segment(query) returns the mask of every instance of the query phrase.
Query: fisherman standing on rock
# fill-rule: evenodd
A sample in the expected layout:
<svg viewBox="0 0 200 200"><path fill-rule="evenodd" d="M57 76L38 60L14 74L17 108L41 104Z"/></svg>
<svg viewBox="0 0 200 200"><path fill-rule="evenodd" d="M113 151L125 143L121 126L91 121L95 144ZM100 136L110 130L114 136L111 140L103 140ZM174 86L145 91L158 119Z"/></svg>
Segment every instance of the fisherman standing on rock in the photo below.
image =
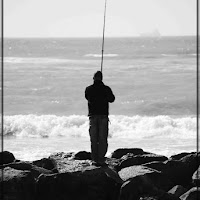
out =
<svg viewBox="0 0 200 200"><path fill-rule="evenodd" d="M108 119L109 111L109 103L110 103L114 102L115 98L115 97L110 87L105 85L102 81L103 77L102 73L101 71L97 71L94 75L93 79L94 83L86 88L85 93L85 97L88 101L88 106L89 126L89 130L91 145L91 154L93 162L94 165L99 166L106 166L105 159L104 155L105 156L108 148L108 144L107 140L108 136L108 129L109 117Z"/></svg>

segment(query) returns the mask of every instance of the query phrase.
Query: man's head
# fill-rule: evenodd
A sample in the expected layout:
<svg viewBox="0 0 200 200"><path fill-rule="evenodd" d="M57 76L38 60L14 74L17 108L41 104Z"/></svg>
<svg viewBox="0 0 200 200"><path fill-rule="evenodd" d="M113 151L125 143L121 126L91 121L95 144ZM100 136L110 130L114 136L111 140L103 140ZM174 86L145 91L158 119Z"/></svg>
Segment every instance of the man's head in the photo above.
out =
<svg viewBox="0 0 200 200"><path fill-rule="evenodd" d="M97 71L94 75L93 79L94 81L98 81L98 80L102 81L103 77L103 76L101 71Z"/></svg>

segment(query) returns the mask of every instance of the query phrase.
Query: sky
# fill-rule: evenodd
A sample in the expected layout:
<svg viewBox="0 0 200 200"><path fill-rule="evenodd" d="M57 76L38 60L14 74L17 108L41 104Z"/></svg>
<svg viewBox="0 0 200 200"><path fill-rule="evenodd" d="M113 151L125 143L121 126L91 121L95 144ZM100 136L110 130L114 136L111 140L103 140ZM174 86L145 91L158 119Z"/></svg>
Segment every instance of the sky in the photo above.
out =
<svg viewBox="0 0 200 200"><path fill-rule="evenodd" d="M102 37L103 31L103 21L105 0L4 0L4 33L5 37ZM105 36L110 37L125 37L138 36L144 33L150 34L155 31L157 31L163 36L196 35L196 19L197 15L196 10L196 0L107 0L106 20L105 29Z"/></svg>

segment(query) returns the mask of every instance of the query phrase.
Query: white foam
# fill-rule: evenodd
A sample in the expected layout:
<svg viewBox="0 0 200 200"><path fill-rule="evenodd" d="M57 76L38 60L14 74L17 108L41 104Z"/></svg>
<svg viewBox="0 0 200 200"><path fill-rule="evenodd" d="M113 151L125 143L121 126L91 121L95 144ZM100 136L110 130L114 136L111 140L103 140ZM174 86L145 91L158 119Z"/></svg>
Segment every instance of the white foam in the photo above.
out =
<svg viewBox="0 0 200 200"><path fill-rule="evenodd" d="M195 121L196 119L191 117L181 118L173 118L169 116L141 117L142 116L126 117L122 116L120 120L120 118L113 119L114 123L118 126L118 130L117 131L113 131L113 135L117 133L120 137L138 138L153 137L158 137L187 138L193 138L195 137L196 125Z"/></svg>
<svg viewBox="0 0 200 200"><path fill-rule="evenodd" d="M97 58L102 57L102 54L86 54L85 57L99 57ZM117 54L104 54L103 56L106 57L116 57L119 55Z"/></svg>
<svg viewBox="0 0 200 200"><path fill-rule="evenodd" d="M177 57L179 55L171 54L161 54L162 56L171 57Z"/></svg>
<svg viewBox="0 0 200 200"><path fill-rule="evenodd" d="M181 139L194 138L196 137L196 119L193 117L187 117L175 118L168 116L157 116L153 117L137 116L132 116L132 117L121 115L110 115L109 138L135 138L140 139L149 137L156 138L162 137L163 138L177 138ZM89 124L88 117L83 115L60 116L52 115L43 115L39 116L35 115L17 115L13 116L4 116L4 135L7 136L9 135L19 137L85 137L89 137L88 132Z"/></svg>
<svg viewBox="0 0 200 200"><path fill-rule="evenodd" d="M34 64L47 64L62 63L66 63L73 62L73 60L65 59L54 58L44 57L29 57L31 58L27 57L5 57L4 60L5 63L12 63L19 64L23 63Z"/></svg>

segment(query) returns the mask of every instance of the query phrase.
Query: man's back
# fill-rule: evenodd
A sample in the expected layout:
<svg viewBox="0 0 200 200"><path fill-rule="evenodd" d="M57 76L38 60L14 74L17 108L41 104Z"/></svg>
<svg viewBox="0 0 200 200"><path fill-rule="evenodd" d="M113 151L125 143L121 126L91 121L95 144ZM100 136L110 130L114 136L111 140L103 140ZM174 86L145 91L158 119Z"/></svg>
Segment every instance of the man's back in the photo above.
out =
<svg viewBox="0 0 200 200"><path fill-rule="evenodd" d="M109 102L111 103L115 100L115 96L113 95L112 90L101 81L94 81L94 84L91 85L86 88L85 93L85 97L88 101L88 104L89 116L94 115L108 115L109 113Z"/></svg>

